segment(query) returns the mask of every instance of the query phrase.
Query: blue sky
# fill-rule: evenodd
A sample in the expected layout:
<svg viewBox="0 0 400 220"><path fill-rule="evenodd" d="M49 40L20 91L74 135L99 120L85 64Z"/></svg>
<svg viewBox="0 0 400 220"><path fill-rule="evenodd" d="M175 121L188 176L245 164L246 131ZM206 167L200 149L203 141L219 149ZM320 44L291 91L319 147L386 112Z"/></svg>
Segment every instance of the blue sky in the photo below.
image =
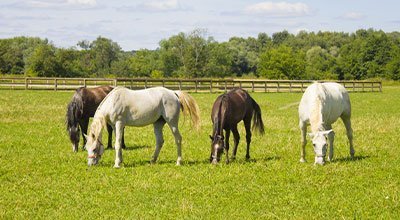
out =
<svg viewBox="0 0 400 220"><path fill-rule="evenodd" d="M233 36L247 37L251 36L256 37L260 32L264 32L271 36L273 33L285 30L295 34L300 30L311 31L328 31L351 32L362 28L366 29L371 28L388 32L399 31L400 23L400 1L394 0L382 0L378 1L364 0L302 0L298 1L228 0L97 0L0 0L0 38L8 38L16 36L32 36L50 39L58 47L71 47L81 40L93 40L100 36L107 37L118 43L124 50L153 49L157 48L159 41L181 32L187 33L197 28L205 29L208 36L212 36L218 41L226 41Z"/></svg>

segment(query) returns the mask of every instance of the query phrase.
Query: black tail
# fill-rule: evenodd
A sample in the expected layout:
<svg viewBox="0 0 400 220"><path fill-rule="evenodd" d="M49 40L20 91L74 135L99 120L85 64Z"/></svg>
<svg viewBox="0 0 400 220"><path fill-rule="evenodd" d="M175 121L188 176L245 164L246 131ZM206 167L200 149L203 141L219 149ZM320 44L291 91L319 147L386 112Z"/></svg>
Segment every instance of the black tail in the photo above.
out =
<svg viewBox="0 0 400 220"><path fill-rule="evenodd" d="M80 88L79 90L78 88L71 101L68 105L67 107L66 120L67 131L69 132L69 135L71 142L79 142L79 133L80 131L78 123L82 116L83 112L83 102L82 97L79 93Z"/></svg>
<svg viewBox="0 0 400 220"><path fill-rule="evenodd" d="M262 120L261 111L260 107L259 106L253 98L251 98L254 111L253 114L253 121L252 130L255 131L253 130L257 129L257 132L262 135L265 133L264 129L264 125Z"/></svg>

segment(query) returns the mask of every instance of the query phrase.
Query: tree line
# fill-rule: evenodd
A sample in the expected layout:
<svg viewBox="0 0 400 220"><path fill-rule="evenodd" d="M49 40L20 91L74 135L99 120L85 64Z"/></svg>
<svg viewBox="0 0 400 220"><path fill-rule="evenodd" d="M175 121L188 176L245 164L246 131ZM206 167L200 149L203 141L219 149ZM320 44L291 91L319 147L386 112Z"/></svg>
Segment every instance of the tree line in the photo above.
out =
<svg viewBox="0 0 400 220"><path fill-rule="evenodd" d="M135 51L123 51L117 42L100 36L91 42L86 40L78 42L75 47L67 48L58 48L48 40L34 37L18 37L6 39L0 39L0 74L7 75L39 76L54 77L145 77L160 78L165 77L188 78L215 77L240 77L276 79L306 79L315 80L319 79L348 80L354 79L358 80L375 78L396 80L400 80L400 32L387 33L379 30L369 29L360 29L353 33L335 32L310 32L302 31L295 35L285 31L275 33L270 36L265 33L259 33L257 37L233 37L225 42L218 42L208 35L201 29L197 29L189 33L179 33L159 42L159 47L154 50L142 49Z"/></svg>

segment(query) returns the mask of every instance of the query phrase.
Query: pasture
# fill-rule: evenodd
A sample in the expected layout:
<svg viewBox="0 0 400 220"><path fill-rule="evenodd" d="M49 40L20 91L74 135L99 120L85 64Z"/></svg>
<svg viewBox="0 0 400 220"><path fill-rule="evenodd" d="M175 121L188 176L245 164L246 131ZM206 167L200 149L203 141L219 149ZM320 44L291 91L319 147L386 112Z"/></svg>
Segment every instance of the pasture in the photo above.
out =
<svg viewBox="0 0 400 220"><path fill-rule="evenodd" d="M0 219L24 219L28 218L63 219L115 218L148 219L160 218L177 219L259 219L314 219L318 218L339 219L367 218L400 219L400 151L399 147L400 133L400 85L384 85L382 93L350 93L356 156L354 160L349 160L349 148L343 124L340 120L333 125L335 132L335 161L322 166L313 166L314 156L309 138L306 150L307 164L300 163L300 134L297 109L301 94L277 93L273 94L250 93L261 107L266 131L265 136L253 135L250 161L245 161L245 140L243 123L238 124L241 137L236 160L227 165L223 163L215 166L209 164L210 140L208 136L212 131L210 115L212 105L218 94L191 94L198 102L201 112L201 129L197 133L192 127L188 118L181 117L180 127L183 138L183 166L175 166L176 149L173 137L168 127L164 127L165 142L157 163L151 166L149 162L154 151L155 141L152 126L137 128L127 127L125 137L127 149L123 150L124 162L121 169L113 169L115 155L113 150L106 150L99 165L88 168L87 163L87 152L80 150L73 154L64 124L66 107L74 92L0 90ZM106 144L107 131L102 136Z"/></svg>

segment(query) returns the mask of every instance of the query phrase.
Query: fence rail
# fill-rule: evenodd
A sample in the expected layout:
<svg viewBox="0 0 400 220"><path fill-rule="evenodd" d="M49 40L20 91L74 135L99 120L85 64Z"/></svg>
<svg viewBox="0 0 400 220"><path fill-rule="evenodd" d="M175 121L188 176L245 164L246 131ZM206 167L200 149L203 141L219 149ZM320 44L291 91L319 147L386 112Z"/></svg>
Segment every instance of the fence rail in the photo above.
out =
<svg viewBox="0 0 400 220"><path fill-rule="evenodd" d="M22 89L29 90L33 89L42 90L73 90L82 87L93 87L102 85L123 86L134 90L160 86L175 90L180 90L192 92L222 92L227 91L233 88L242 88L252 92L302 92L315 81L309 80L261 80L239 79L161 79L139 78L41 78L37 77L19 78L4 77L0 79L0 89ZM344 86L350 92L382 92L382 82L378 81L336 81Z"/></svg>

